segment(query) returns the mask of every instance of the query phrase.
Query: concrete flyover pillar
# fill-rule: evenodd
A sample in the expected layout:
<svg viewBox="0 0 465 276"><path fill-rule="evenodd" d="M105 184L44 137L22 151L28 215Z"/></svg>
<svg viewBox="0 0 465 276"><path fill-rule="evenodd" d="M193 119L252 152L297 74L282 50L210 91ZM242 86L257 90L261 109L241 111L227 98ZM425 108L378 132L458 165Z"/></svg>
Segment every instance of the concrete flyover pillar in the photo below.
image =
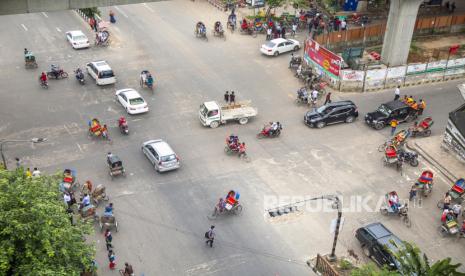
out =
<svg viewBox="0 0 465 276"><path fill-rule="evenodd" d="M381 55L382 61L390 66L394 66L406 64L417 16L420 4L424 2L424 0L391 0L388 20L387 23Z"/></svg>

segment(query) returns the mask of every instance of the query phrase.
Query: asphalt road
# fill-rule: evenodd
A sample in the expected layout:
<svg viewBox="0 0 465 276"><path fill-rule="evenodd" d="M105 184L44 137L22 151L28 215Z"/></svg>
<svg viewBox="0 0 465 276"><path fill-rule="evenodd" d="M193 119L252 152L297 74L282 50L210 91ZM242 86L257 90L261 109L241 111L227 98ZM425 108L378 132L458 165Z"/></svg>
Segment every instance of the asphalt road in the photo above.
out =
<svg viewBox="0 0 465 276"><path fill-rule="evenodd" d="M336 212L302 212L273 219L266 217L264 209L270 205L289 202L289 196L299 197L338 193L344 196L344 206L349 208L350 196L372 197L373 212L353 210L344 214L345 220L338 245L338 254L346 254L346 249L354 249L361 254L353 233L361 225L380 220L403 239L414 241L433 259L451 256L456 261L465 262L462 252L464 245L440 236L437 230L440 214L434 204L450 185L438 176L432 198L427 199L423 208L412 208L413 227L407 230L397 218L383 218L374 206L387 191L396 190L406 198L412 182L427 165L422 162L418 168L408 168L402 177L392 169L383 167L377 148L389 135L389 130L376 131L368 128L361 119L352 124L332 126L319 130L307 128L302 121L306 108L294 105L295 91L300 85L287 68L288 54L273 59L262 56L258 50L263 39L228 33L226 41L211 37L211 28L216 20L226 21L226 14L216 10L204 2L172 1L115 7L117 22L111 29L113 41L111 47L74 50L66 43L64 31L80 29L93 36L87 25L74 11L7 16L0 17L0 34L6 39L0 40L1 83L0 134L2 138L25 139L33 137L48 137L48 143L34 145L9 143L5 150L10 166L14 166L13 158L19 155L27 166L38 166L43 172L53 173L69 167L77 169L80 182L90 179L97 184L104 184L115 206L120 228L114 235L114 243L119 268L126 260L133 264L138 274L157 275L307 275L311 272L304 262L318 253L329 253L333 241L328 227ZM258 107L259 116L244 126L232 123L217 129L203 128L197 118L198 106L205 100L221 100L225 90L235 90L238 100L250 99ZM60 64L69 73L78 66L84 67L86 61L107 60L119 78L115 86L97 87L87 75L87 84L81 87L73 77L63 80L50 80L48 90L41 89L37 82L38 72L47 70L52 63ZM445 127L448 112L460 105L461 99L454 82L400 90L425 99L429 105L425 115L432 115L435 120L433 135L441 135ZM140 88L141 93L149 103L150 113L129 117L114 100L114 90L128 87L138 88L139 72L148 68L156 77L155 93ZM157 138L167 140L181 158L182 168L177 171L157 174L140 151L141 142ZM244 213L237 217L222 217L212 221L207 218L217 200L231 189L240 190ZM358 106L362 116L393 96L393 90L379 93L351 94L334 94L334 99L352 99ZM246 143L252 162L246 163L223 153L224 137L234 132ZM87 121L94 117L109 125L112 143L88 139L87 134ZM111 180L104 159L109 150L124 160L127 176ZM258 140L254 137L265 122L279 120L285 127L280 139ZM110 275L102 235L95 236L101 275ZM23 50L24 46L37 54L39 70L25 70L23 64ZM209 42L196 39L193 34L194 24L200 20L207 23ZM203 235L212 223L216 225L217 237L213 249L205 247ZM122 137L116 126L116 120L121 115L128 116L130 135ZM104 18L109 13L106 7L103 11Z"/></svg>

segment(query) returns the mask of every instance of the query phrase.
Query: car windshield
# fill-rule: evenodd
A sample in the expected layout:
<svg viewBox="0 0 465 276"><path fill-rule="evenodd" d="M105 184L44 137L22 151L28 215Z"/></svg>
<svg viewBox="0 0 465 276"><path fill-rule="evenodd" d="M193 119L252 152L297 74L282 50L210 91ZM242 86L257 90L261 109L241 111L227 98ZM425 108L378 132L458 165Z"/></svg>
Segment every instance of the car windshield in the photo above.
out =
<svg viewBox="0 0 465 276"><path fill-rule="evenodd" d="M161 161L164 162L172 161L176 159L176 155L172 154L173 155L163 156L161 157Z"/></svg>
<svg viewBox="0 0 465 276"><path fill-rule="evenodd" d="M140 97L138 98L130 99L129 101L131 105L137 105L144 104L144 100Z"/></svg>
<svg viewBox="0 0 465 276"><path fill-rule="evenodd" d="M392 111L385 105L384 104L380 106L377 110L378 111L385 115L385 116L389 116Z"/></svg>
<svg viewBox="0 0 465 276"><path fill-rule="evenodd" d="M207 108L203 103L200 108L200 111L203 116L206 117L208 110Z"/></svg>
<svg viewBox="0 0 465 276"><path fill-rule="evenodd" d="M326 114L328 110L327 108L328 107L324 105L320 107L316 110L318 112L316 113L322 114Z"/></svg>
<svg viewBox="0 0 465 276"><path fill-rule="evenodd" d="M87 39L86 36L82 35L77 35L72 38L75 40L86 40Z"/></svg>
<svg viewBox="0 0 465 276"><path fill-rule="evenodd" d="M265 46L270 47L268 48L273 48L276 44L270 41L266 43Z"/></svg>
<svg viewBox="0 0 465 276"><path fill-rule="evenodd" d="M112 70L103 70L105 71L101 71L99 74L99 77L102 78L109 78L114 77L114 74Z"/></svg>

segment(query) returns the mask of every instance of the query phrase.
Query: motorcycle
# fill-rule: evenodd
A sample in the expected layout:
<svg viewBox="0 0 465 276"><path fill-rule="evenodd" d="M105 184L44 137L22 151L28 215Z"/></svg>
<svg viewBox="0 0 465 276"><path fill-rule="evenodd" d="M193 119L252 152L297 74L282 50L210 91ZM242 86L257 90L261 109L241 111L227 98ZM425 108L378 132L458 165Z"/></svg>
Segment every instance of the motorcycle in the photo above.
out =
<svg viewBox="0 0 465 276"><path fill-rule="evenodd" d="M400 150L398 154L398 156L399 160L403 162L407 162L413 167L417 167L419 164L418 159L418 155L417 153L403 150Z"/></svg>
<svg viewBox="0 0 465 276"><path fill-rule="evenodd" d="M298 90L297 91L297 97L295 101L297 104L301 104L301 103L305 104L309 104L309 99L310 97L306 89L306 87L303 87Z"/></svg>
<svg viewBox="0 0 465 276"><path fill-rule="evenodd" d="M126 121L122 122L118 122L120 123L118 125L121 133L127 135L129 134L129 130L128 125Z"/></svg>
<svg viewBox="0 0 465 276"><path fill-rule="evenodd" d="M257 138L260 139L265 137L272 138L279 137L281 133L282 127L282 126L280 123L275 130L272 129L272 125L265 125L261 131L261 132L257 134Z"/></svg>
<svg viewBox="0 0 465 276"><path fill-rule="evenodd" d="M50 77L54 77L56 79L62 78L66 78L68 77L68 73L64 71L62 70L64 69L57 69L56 71L52 70L52 71L47 72L47 75L50 79Z"/></svg>
<svg viewBox="0 0 465 276"><path fill-rule="evenodd" d="M42 88L47 89L48 89L48 83L47 81L43 81L39 76L39 82Z"/></svg>
<svg viewBox="0 0 465 276"><path fill-rule="evenodd" d="M77 68L75 72L74 70L75 76L78 82L82 85L86 84L85 83L84 75L81 69L79 67L78 70Z"/></svg>
<svg viewBox="0 0 465 276"><path fill-rule="evenodd" d="M302 63L302 58L299 56L294 56L293 52L292 54L291 52L291 59L289 63L289 68L298 68Z"/></svg>

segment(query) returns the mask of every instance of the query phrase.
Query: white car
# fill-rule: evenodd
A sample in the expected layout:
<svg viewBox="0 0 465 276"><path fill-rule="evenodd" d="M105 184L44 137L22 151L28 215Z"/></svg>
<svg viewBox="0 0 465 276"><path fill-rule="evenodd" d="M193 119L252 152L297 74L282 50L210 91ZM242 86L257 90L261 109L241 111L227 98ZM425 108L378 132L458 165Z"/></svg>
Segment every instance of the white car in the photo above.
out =
<svg viewBox="0 0 465 276"><path fill-rule="evenodd" d="M90 44L89 41L87 37L83 32L79 30L74 30L76 31L70 31L66 32L66 35L67 39L74 49L87 48L91 45Z"/></svg>
<svg viewBox="0 0 465 276"><path fill-rule="evenodd" d="M126 89L116 90L116 97L118 101L123 107L127 112L129 114L137 114L144 113L149 111L148 105L138 92L133 89L130 88Z"/></svg>
<svg viewBox="0 0 465 276"><path fill-rule="evenodd" d="M300 43L296 40L292 39L288 39L278 38L269 41L261 46L261 47L260 51L264 54L270 56L272 55L277 56L280 54L291 51L297 51L300 47Z"/></svg>
<svg viewBox="0 0 465 276"><path fill-rule="evenodd" d="M162 172L166 171L173 170L180 168L180 160L179 158L169 145L168 143L160 139L155 140L150 140L143 143L141 149L144 154L149 160L154 167L157 172Z"/></svg>
<svg viewBox="0 0 465 276"><path fill-rule="evenodd" d="M113 71L106 61L94 61L96 62L91 62L87 64L86 63L86 68L89 75L93 77L96 81L97 86L98 85L106 85L113 84L116 82L116 78Z"/></svg>

